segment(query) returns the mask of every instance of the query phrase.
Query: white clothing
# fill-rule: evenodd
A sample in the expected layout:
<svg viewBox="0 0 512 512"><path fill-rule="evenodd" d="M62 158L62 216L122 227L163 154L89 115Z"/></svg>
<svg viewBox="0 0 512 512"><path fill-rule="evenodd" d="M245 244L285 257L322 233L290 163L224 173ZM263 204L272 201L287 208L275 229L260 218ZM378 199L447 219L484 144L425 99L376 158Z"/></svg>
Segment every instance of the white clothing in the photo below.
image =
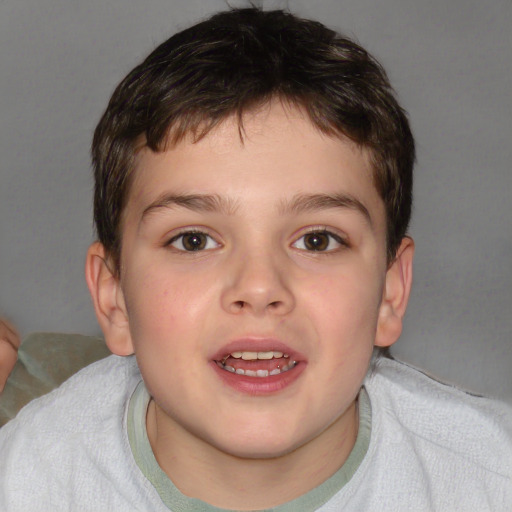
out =
<svg viewBox="0 0 512 512"><path fill-rule="evenodd" d="M324 505L316 510L323 512L396 512L405 511L493 512L512 510L512 411L507 405L473 396L439 383L402 363L380 358L364 382L371 404L371 437L366 455L350 480ZM0 429L0 508L1 512L116 511L167 511L156 490L144 476L134 460L128 438L126 420L131 395L141 379L134 358L112 356L86 368L59 388L25 407L15 419ZM181 503L173 512L208 510L219 510L181 495ZM284 506L293 511L292 502Z"/></svg>

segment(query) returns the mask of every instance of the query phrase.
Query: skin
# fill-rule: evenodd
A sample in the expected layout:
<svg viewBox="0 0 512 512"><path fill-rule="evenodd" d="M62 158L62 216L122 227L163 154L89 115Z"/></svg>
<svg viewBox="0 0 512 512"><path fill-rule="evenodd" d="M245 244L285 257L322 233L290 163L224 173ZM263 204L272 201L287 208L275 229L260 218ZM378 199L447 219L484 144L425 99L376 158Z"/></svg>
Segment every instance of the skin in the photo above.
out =
<svg viewBox="0 0 512 512"><path fill-rule="evenodd" d="M159 154L144 149L138 155L135 178L124 215L120 278L116 278L100 243L91 245L85 270L97 313L111 351L121 355L135 353L143 378L152 397L147 416L148 437L160 466L183 493L220 507L244 510L268 508L295 498L326 480L344 463L354 444L358 429L357 396L375 346L389 346L398 339L411 284L413 243L405 238L391 266L386 260L385 209L374 186L367 152L347 140L322 135L299 110L274 102L263 109L244 117L245 138L242 144L236 121L230 118L197 143L187 139ZM227 382L215 361L235 346L248 349L283 343L299 364L266 388L257 378ZM187 252L185 243L198 240L205 245L199 250Z"/></svg>
<svg viewBox="0 0 512 512"><path fill-rule="evenodd" d="M21 342L20 337L15 328L10 323L5 320L0 319L0 393L3 391L8 377L14 367L17 360L17 354Z"/></svg>

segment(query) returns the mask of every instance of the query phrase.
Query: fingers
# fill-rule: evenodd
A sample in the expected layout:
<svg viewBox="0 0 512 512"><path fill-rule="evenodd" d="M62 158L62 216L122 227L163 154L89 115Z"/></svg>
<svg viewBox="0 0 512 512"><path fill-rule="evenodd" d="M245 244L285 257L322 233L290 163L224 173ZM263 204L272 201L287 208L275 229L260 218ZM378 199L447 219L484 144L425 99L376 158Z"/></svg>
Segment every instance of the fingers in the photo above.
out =
<svg viewBox="0 0 512 512"><path fill-rule="evenodd" d="M15 327L5 319L0 318L0 342L6 341L16 350L20 347L21 340L20 336Z"/></svg>
<svg viewBox="0 0 512 512"><path fill-rule="evenodd" d="M0 393L3 391L6 381L14 366L17 360L17 354L21 341L21 339L17 331L14 326L5 320L0 319Z"/></svg>

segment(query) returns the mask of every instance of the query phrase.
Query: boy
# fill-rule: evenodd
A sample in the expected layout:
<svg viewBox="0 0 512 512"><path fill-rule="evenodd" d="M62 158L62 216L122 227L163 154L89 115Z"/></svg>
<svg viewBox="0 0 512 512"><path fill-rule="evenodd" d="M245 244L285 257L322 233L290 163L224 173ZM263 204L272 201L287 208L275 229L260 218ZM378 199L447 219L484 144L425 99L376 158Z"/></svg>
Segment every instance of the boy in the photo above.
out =
<svg viewBox="0 0 512 512"><path fill-rule="evenodd" d="M410 215L414 145L406 117L396 101L383 70L362 48L315 23L278 11L246 9L222 13L168 39L118 86L95 132L92 151L95 174L95 219L99 239L87 254L86 277L107 344L115 356L85 369L56 391L29 406L0 431L0 510L322 510L504 510L512 505L512 451L511 414L504 406L453 390L398 362L371 354L390 347L399 337L412 281L413 241L405 235Z"/></svg>

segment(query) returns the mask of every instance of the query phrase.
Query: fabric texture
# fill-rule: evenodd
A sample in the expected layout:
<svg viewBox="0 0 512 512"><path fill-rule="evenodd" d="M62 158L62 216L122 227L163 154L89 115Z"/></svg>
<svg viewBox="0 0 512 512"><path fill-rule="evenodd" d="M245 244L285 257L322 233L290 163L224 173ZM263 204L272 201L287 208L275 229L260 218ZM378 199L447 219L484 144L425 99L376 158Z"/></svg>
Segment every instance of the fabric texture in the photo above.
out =
<svg viewBox="0 0 512 512"><path fill-rule="evenodd" d="M61 384L71 376L84 367L100 359L107 357L110 353L102 338L77 334L39 332L29 334L23 341L19 350L17 362L9 377L4 390L0 396L0 427L15 416L20 409L30 401L49 392Z"/></svg>
<svg viewBox="0 0 512 512"><path fill-rule="evenodd" d="M379 359L363 383L370 399L372 421L370 442L366 455L348 483L324 505L317 509L322 512L415 511L483 512L512 510L512 412L508 405L467 394L442 384L403 364L392 360ZM0 430L0 510L7 512L68 511L168 511L151 484L140 471L131 452L127 431L127 412L130 399L141 378L134 359L111 356L84 369L53 392L32 402ZM190 499L182 495L184 504ZM202 510L196 500L196 510Z"/></svg>

